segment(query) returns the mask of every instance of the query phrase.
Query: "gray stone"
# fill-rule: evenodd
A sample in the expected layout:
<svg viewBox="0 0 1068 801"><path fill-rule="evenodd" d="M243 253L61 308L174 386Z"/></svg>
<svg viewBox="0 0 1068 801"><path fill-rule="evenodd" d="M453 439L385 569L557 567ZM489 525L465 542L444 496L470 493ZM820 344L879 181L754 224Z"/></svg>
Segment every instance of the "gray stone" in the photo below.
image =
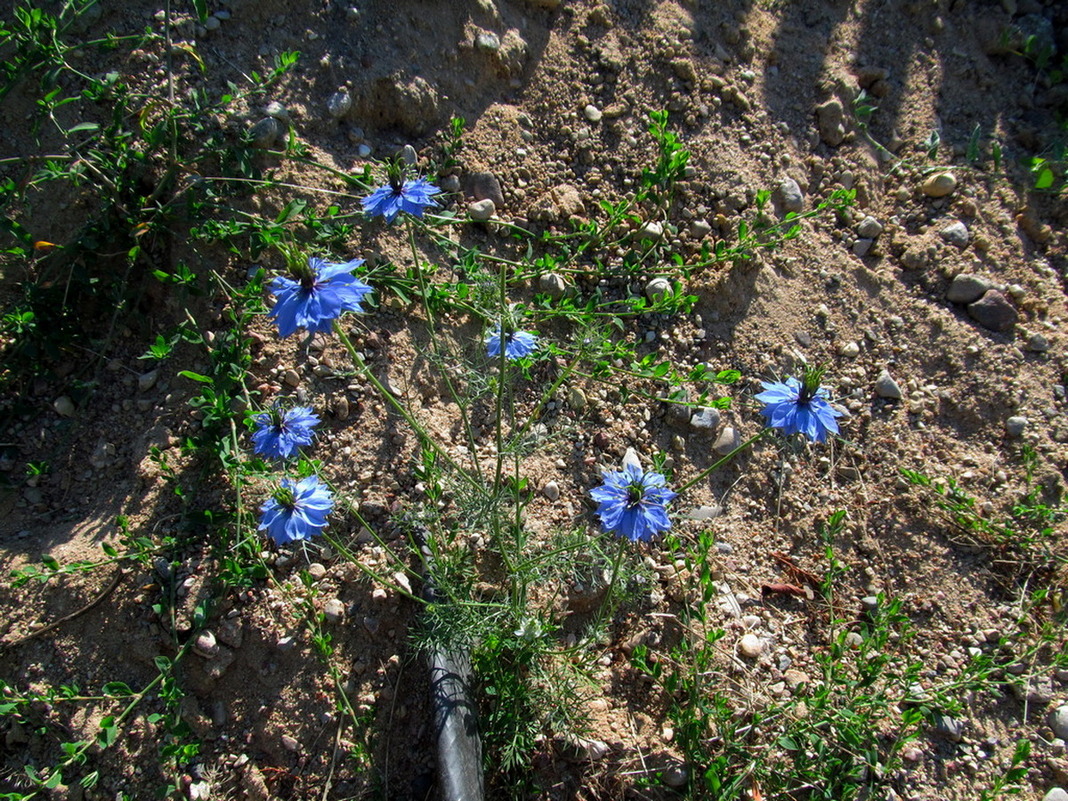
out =
<svg viewBox="0 0 1068 801"><path fill-rule="evenodd" d="M584 392L580 387L574 386L569 389L567 400L570 407L577 412L581 412L585 410L588 404L587 398Z"/></svg>
<svg viewBox="0 0 1068 801"><path fill-rule="evenodd" d="M659 240L663 235L663 225L657 221L649 221L635 231L634 238L638 240L648 239L653 240Z"/></svg>
<svg viewBox="0 0 1068 801"><path fill-rule="evenodd" d="M208 31L215 31L219 29L221 25L220 19L214 15L209 15L204 22L204 28Z"/></svg>
<svg viewBox="0 0 1068 801"><path fill-rule="evenodd" d="M944 241L960 248L964 248L968 245L970 238L970 233L964 223L958 220L951 223L940 230L939 234Z"/></svg>
<svg viewBox="0 0 1068 801"><path fill-rule="evenodd" d="M492 200L497 209L502 209L505 205L502 188L498 179L493 173L485 172L468 173L463 179L464 192L477 201L487 199Z"/></svg>
<svg viewBox="0 0 1068 801"><path fill-rule="evenodd" d="M676 389L673 394L678 393L675 399L678 402L671 402L667 404L667 410L666 414L668 423L679 426L689 424L692 414L692 408L686 404L690 401L690 393L684 388L680 390Z"/></svg>
<svg viewBox="0 0 1068 801"><path fill-rule="evenodd" d="M1065 704L1050 712L1047 721L1055 736L1063 740L1068 740L1068 704Z"/></svg>
<svg viewBox="0 0 1068 801"><path fill-rule="evenodd" d="M882 370L875 383L875 391L878 396L883 398L900 400L902 396L900 387L886 369Z"/></svg>
<svg viewBox="0 0 1068 801"><path fill-rule="evenodd" d="M473 202L468 205L468 213L472 220L485 222L492 219L495 213L496 208L494 203L490 198L484 199Z"/></svg>
<svg viewBox="0 0 1068 801"><path fill-rule="evenodd" d="M601 120L603 115L600 109L591 104L585 106L583 113L587 120L592 123L597 123Z"/></svg>
<svg viewBox="0 0 1068 801"><path fill-rule="evenodd" d="M542 488L542 494L551 502L555 502L560 496L560 488L556 481L548 481Z"/></svg>
<svg viewBox="0 0 1068 801"><path fill-rule="evenodd" d="M669 297L673 294L673 285L669 279L662 277L655 277L647 283L645 290L645 294L652 302L657 302Z"/></svg>
<svg viewBox="0 0 1068 801"><path fill-rule="evenodd" d="M340 599L334 598L326 601L324 605L323 612L326 621L332 623L336 623L342 620L345 614L345 605Z"/></svg>
<svg viewBox="0 0 1068 801"><path fill-rule="evenodd" d="M1009 301L999 291L990 289L980 299L968 305L967 310L971 317L982 326L991 330L1001 332L1006 332L1012 329L1018 318L1018 313Z"/></svg>
<svg viewBox="0 0 1068 801"><path fill-rule="evenodd" d="M318 581L324 578L327 573L327 569L323 564L316 562L309 564L307 569L307 573L313 580Z"/></svg>
<svg viewBox="0 0 1068 801"><path fill-rule="evenodd" d="M947 171L933 174L926 179L921 186L921 190L924 195L933 198L939 198L944 197L953 192L957 184L957 181L953 173Z"/></svg>
<svg viewBox="0 0 1068 801"><path fill-rule="evenodd" d="M287 120L289 117L288 109L282 104L276 101L272 101L265 107L265 112L267 116L281 120Z"/></svg>
<svg viewBox="0 0 1068 801"><path fill-rule="evenodd" d="M159 375L158 370L154 370L141 374L138 378L138 387L141 392L147 391L155 385Z"/></svg>
<svg viewBox="0 0 1068 801"><path fill-rule="evenodd" d="M970 274L960 274L955 276L946 294L946 298L951 302L966 304L973 303L983 296L991 287L991 281L976 275Z"/></svg>
<svg viewBox="0 0 1068 801"><path fill-rule="evenodd" d="M816 106L817 123L821 140L829 146L839 146L845 138L845 126L844 109L841 102L836 97Z"/></svg>
<svg viewBox="0 0 1068 801"><path fill-rule="evenodd" d="M1029 337L1026 346L1028 351L1039 353L1047 352L1050 347L1049 342L1043 334L1036 332Z"/></svg>
<svg viewBox="0 0 1068 801"><path fill-rule="evenodd" d="M215 657L219 652L219 647L213 633L209 630L203 630L196 638L194 642L194 651L197 655L207 659Z"/></svg>
<svg viewBox="0 0 1068 801"><path fill-rule="evenodd" d="M1013 438L1018 438L1022 436L1028 423L1028 418L1021 416L1012 416L1007 419L1005 424L1007 435Z"/></svg>
<svg viewBox="0 0 1068 801"><path fill-rule="evenodd" d="M710 407L700 407L695 409L691 417L690 424L694 429L705 432L710 433L720 426L721 418L721 414L718 409Z"/></svg>
<svg viewBox="0 0 1068 801"><path fill-rule="evenodd" d="M759 656L763 652L764 644L759 636L751 633L742 636L738 644L738 652L744 657L753 659Z"/></svg>
<svg viewBox="0 0 1068 801"><path fill-rule="evenodd" d="M564 297L567 292L568 287L564 278L560 275L556 273L546 273L538 277L537 287L538 291L547 295L554 300L558 300Z"/></svg>
<svg viewBox="0 0 1068 801"><path fill-rule="evenodd" d="M738 431L733 426L726 426L720 433L713 446L713 450L720 455L727 455L737 448L741 443Z"/></svg>
<svg viewBox="0 0 1068 801"><path fill-rule="evenodd" d="M72 400L67 396L62 396L53 401L53 408L61 417L71 417L75 411L75 406Z"/></svg>
<svg viewBox="0 0 1068 801"><path fill-rule="evenodd" d="M642 470L641 460L637 452L634 448L628 447L622 460L622 467L625 469L630 466L638 470Z"/></svg>
<svg viewBox="0 0 1068 801"><path fill-rule="evenodd" d="M685 788L689 780L689 769L684 765L675 764L668 767L663 771L661 775L663 783L668 787L675 789L680 789Z"/></svg>
<svg viewBox="0 0 1068 801"><path fill-rule="evenodd" d="M1011 684L1011 691L1018 701L1033 704L1044 705L1050 703L1053 697L1052 680L1045 676L1032 676L1023 681Z"/></svg>
<svg viewBox="0 0 1068 801"><path fill-rule="evenodd" d="M857 225L857 232L858 236L870 239L876 238L882 233L884 226L878 220L871 216L867 216Z"/></svg>
<svg viewBox="0 0 1068 801"><path fill-rule="evenodd" d="M783 210L786 212L800 213L804 207L804 197L799 185L793 178L787 177L780 182L778 188L779 198L781 202Z"/></svg>
<svg viewBox="0 0 1068 801"><path fill-rule="evenodd" d="M1043 797L1043 801L1068 801L1068 792L1059 787L1054 787L1047 792Z"/></svg>
<svg viewBox="0 0 1068 801"><path fill-rule="evenodd" d="M862 258L868 255L874 243L873 239L863 238L858 238L853 244L851 249L854 255Z"/></svg>
<svg viewBox="0 0 1068 801"><path fill-rule="evenodd" d="M712 519L718 517L722 514L722 507L718 506L700 506L685 516L689 519L698 521L702 521Z"/></svg>
<svg viewBox="0 0 1068 801"><path fill-rule="evenodd" d="M399 152L400 157L407 166L414 167L418 164L418 154L414 147L410 144L405 144Z"/></svg>
<svg viewBox="0 0 1068 801"><path fill-rule="evenodd" d="M935 713L936 717L935 724L935 730L937 734L955 743L962 742L965 725L963 721L941 713Z"/></svg>
<svg viewBox="0 0 1068 801"><path fill-rule="evenodd" d="M705 220L699 219L692 222L689 229L691 237L696 240L700 240L707 236L712 231L712 225Z"/></svg>
<svg viewBox="0 0 1068 801"><path fill-rule="evenodd" d="M500 38L496 33L488 31L480 31L475 38L475 45L478 49L490 52L495 52L500 50L501 45Z"/></svg>
<svg viewBox="0 0 1068 801"><path fill-rule="evenodd" d="M341 89L335 92L327 99L327 114L331 119L338 120L345 116L352 109L353 101L351 94L346 90Z"/></svg>
<svg viewBox="0 0 1068 801"><path fill-rule="evenodd" d="M253 147L260 149L269 149L275 146L285 136L286 128L284 124L274 117L264 117L254 124L249 130L249 140Z"/></svg>

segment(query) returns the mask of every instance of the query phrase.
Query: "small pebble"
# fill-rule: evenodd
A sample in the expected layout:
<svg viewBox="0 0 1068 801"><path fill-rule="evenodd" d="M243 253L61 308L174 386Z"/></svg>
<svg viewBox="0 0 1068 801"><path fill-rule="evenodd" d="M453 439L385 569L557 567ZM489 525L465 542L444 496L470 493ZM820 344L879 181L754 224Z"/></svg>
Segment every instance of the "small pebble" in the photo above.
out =
<svg viewBox="0 0 1068 801"><path fill-rule="evenodd" d="M713 450L720 455L727 455L738 447L741 443L738 431L733 426L725 426L713 445Z"/></svg>
<svg viewBox="0 0 1068 801"><path fill-rule="evenodd" d="M1028 418L1021 416L1012 416L1007 419L1005 424L1007 435L1013 438L1018 438L1022 436L1028 423Z"/></svg>
<svg viewBox="0 0 1068 801"><path fill-rule="evenodd" d="M764 646L763 642L760 637L751 633L742 636L739 641L738 648L740 654L745 657L752 659L757 657L762 653Z"/></svg>
<svg viewBox="0 0 1068 801"><path fill-rule="evenodd" d="M646 284L645 293L650 300L656 302L672 295L673 293L673 286L669 279L662 277L655 277Z"/></svg>
<svg viewBox="0 0 1068 801"><path fill-rule="evenodd" d="M593 105L590 104L585 106L583 113L587 120L592 123L597 123L601 120L603 115L600 109Z"/></svg>
<svg viewBox="0 0 1068 801"><path fill-rule="evenodd" d="M345 605L340 599L334 598L326 601L324 605L323 612L326 621L332 623L336 623L342 620L345 614Z"/></svg>
<svg viewBox="0 0 1068 801"><path fill-rule="evenodd" d="M926 179L921 186L921 191L927 196L933 198L939 198L944 197L953 192L957 184L957 181L953 173L947 171L933 174Z"/></svg>
<svg viewBox="0 0 1068 801"><path fill-rule="evenodd" d="M1048 724L1053 731L1056 737L1064 740L1068 740L1068 704L1065 704L1052 711L1048 717Z"/></svg>
<svg viewBox="0 0 1068 801"><path fill-rule="evenodd" d="M548 481L542 488L542 494L551 502L555 502L560 496L560 488L556 481Z"/></svg>
<svg viewBox="0 0 1068 801"><path fill-rule="evenodd" d="M309 565L307 569L307 573L313 580L318 581L325 577L327 573L327 569L323 564L316 562Z"/></svg>
<svg viewBox="0 0 1068 801"><path fill-rule="evenodd" d="M880 397L890 399L902 399L902 394L899 386L886 369L884 369L877 378L875 385L875 392Z"/></svg>
<svg viewBox="0 0 1068 801"><path fill-rule="evenodd" d="M496 211L495 203L489 197L481 200L475 201L468 205L468 213L472 220L483 222L492 219Z"/></svg>

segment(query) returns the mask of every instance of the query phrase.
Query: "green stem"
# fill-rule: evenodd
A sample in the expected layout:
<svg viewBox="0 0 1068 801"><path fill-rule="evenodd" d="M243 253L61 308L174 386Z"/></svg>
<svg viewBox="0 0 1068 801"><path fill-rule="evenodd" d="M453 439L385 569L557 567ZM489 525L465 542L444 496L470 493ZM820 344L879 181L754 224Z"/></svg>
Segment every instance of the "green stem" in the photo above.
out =
<svg viewBox="0 0 1068 801"><path fill-rule="evenodd" d="M354 365L375 388L379 393L404 419L416 434L422 443L428 446L463 478L469 484L480 492L484 492L484 487L477 477L471 475L453 459L443 447L435 440L430 435L408 410L382 383L374 374L353 345L350 339L340 325L336 325L335 330L339 339L347 350Z"/></svg>
<svg viewBox="0 0 1068 801"><path fill-rule="evenodd" d="M680 495L691 487L705 478L713 471L729 461L736 455L750 446L760 439L769 434L772 428L765 428L738 446L687 482L680 487L677 491Z"/></svg>

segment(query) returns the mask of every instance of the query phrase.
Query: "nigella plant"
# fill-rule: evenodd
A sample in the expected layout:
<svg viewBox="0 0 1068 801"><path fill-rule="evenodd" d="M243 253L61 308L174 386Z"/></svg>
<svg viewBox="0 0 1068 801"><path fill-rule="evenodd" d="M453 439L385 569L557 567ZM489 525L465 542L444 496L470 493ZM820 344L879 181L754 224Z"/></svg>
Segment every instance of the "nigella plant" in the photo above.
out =
<svg viewBox="0 0 1068 801"><path fill-rule="evenodd" d="M261 507L262 516L258 529L267 531L268 535L279 545L298 540L309 540L327 525L326 519L334 504L330 489L313 474L296 482L282 478L279 487Z"/></svg>
<svg viewBox="0 0 1068 801"><path fill-rule="evenodd" d="M665 476L653 471L644 471L636 464L627 464L622 471L604 472L602 485L591 490L589 495L599 504L597 513L605 530L635 541L648 541L655 535L669 530L671 526L666 507L678 494L667 488Z"/></svg>
<svg viewBox="0 0 1068 801"><path fill-rule="evenodd" d="M269 315L275 317L281 337L287 337L299 328L305 328L311 333L332 331L332 321L339 317L343 311L362 311L361 302L373 289L351 273L362 264L363 260L355 259L345 263L331 263L312 256L305 265L301 264L290 265L293 279L280 276L274 278L267 289L278 298Z"/></svg>
<svg viewBox="0 0 1068 801"><path fill-rule="evenodd" d="M827 390L819 386L825 370L817 368L809 368L800 380L791 376L784 382L762 382L764 392L757 394L754 398L766 404L761 413L766 419L769 427L781 429L786 434L802 433L815 442L825 442L828 433L836 434L840 431L836 418L842 416L842 412L832 407L827 400Z"/></svg>
<svg viewBox="0 0 1068 801"><path fill-rule="evenodd" d="M313 437L313 427L320 422L320 418L314 414L312 408L307 406L299 406L288 409L283 409L276 405L269 410L254 416L256 429L251 436L254 450L257 454L270 458L282 459L292 456L300 446L311 444Z"/></svg>
<svg viewBox="0 0 1068 801"><path fill-rule="evenodd" d="M487 341L487 355L491 358L499 358L503 346L505 358L509 360L516 360L526 357L533 353L537 346L537 336L529 332L516 330L507 330L498 326L491 331Z"/></svg>
<svg viewBox="0 0 1068 801"><path fill-rule="evenodd" d="M369 217L381 216L390 224L402 211L420 219L427 208L435 208L439 205L432 197L442 191L424 178L406 179L406 166L402 159L398 157L386 163L388 183L378 188L370 195L361 200L365 212Z"/></svg>

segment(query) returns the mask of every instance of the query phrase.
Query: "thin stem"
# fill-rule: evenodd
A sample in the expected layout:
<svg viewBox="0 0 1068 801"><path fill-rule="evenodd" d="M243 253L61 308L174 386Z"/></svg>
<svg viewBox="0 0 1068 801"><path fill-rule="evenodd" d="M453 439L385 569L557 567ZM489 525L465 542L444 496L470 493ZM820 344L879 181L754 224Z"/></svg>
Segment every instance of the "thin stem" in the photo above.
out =
<svg viewBox="0 0 1068 801"><path fill-rule="evenodd" d="M362 371L363 375L375 388L379 393L404 419L423 443L427 445L463 478L468 483L479 491L484 492L484 487L477 477L471 475L453 459L443 447L435 440L430 435L408 410L382 383L374 374L352 344L350 339L339 324L335 329L339 339L347 350L355 367Z"/></svg>
<svg viewBox="0 0 1068 801"><path fill-rule="evenodd" d="M729 461L736 455L750 446L758 440L767 435L773 429L765 428L738 446L687 482L677 490L680 495L691 487L705 478L713 471Z"/></svg>
<svg viewBox="0 0 1068 801"><path fill-rule="evenodd" d="M419 284L420 294L429 333L432 352L440 365L444 366L443 352L438 339L432 311L427 297L426 282L415 240L415 225L414 218L408 216L408 235L414 266ZM454 384L447 369L442 369L441 373L451 398L455 402L460 413L472 460L475 474L480 481L482 480L481 464L477 452L477 445L464 402Z"/></svg>
<svg viewBox="0 0 1068 801"><path fill-rule="evenodd" d="M613 562L612 571L609 583L604 600L598 610L598 614L591 631L595 632L599 629L605 614L606 607L612 606L612 599L615 585L616 585L622 561L628 541L625 537L619 537L619 547Z"/></svg>

